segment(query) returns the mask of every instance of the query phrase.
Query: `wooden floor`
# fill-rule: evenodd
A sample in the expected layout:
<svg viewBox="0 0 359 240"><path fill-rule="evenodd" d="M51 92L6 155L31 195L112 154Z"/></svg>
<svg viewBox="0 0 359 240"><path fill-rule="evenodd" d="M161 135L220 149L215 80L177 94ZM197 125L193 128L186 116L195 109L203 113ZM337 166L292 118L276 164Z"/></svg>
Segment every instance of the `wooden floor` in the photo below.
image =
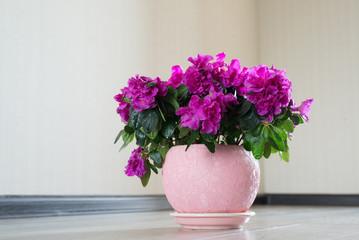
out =
<svg viewBox="0 0 359 240"><path fill-rule="evenodd" d="M264 239L268 240L317 239L359 240L359 207L296 207L274 206L254 206L251 210L257 212L255 216L247 223L243 229L210 231L204 230L189 230L180 228L169 215L169 211L153 212L78 216L13 219L0 220L0 239L24 239L28 240L37 239L76 240L80 239L93 240L100 240L109 239L113 240L132 239L170 239L181 240L186 239L190 240L195 239L221 239L228 240L241 239L245 240Z"/></svg>

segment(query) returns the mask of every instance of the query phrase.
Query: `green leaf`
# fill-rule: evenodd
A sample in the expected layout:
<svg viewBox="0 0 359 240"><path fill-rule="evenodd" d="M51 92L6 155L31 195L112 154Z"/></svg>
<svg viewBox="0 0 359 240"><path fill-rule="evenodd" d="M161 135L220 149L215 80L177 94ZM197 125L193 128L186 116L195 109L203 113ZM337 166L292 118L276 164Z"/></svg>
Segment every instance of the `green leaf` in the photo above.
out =
<svg viewBox="0 0 359 240"><path fill-rule="evenodd" d="M144 188L145 187L146 187L149 181L149 179L151 175L150 167L148 165L148 159L145 163L146 168L146 172L144 176L142 177L141 178L141 182Z"/></svg>
<svg viewBox="0 0 359 240"><path fill-rule="evenodd" d="M300 123L300 119L298 115L294 114L293 113L290 117L290 118L294 124L295 125L299 125Z"/></svg>
<svg viewBox="0 0 359 240"><path fill-rule="evenodd" d="M124 131L122 135L123 142L124 141L131 135L129 134L128 133Z"/></svg>
<svg viewBox="0 0 359 240"><path fill-rule="evenodd" d="M167 102L173 106L175 110L178 110L179 109L179 105L175 97L171 94L167 94L166 96L161 99L166 102Z"/></svg>
<svg viewBox="0 0 359 240"><path fill-rule="evenodd" d="M154 150L150 152L150 157L155 163L159 164L163 161L162 160L160 153L156 150Z"/></svg>
<svg viewBox="0 0 359 240"><path fill-rule="evenodd" d="M280 135L274 130L275 127L274 126L270 126L269 129L270 129L269 136L270 137L272 136L274 140L276 140L281 141L282 139Z"/></svg>
<svg viewBox="0 0 359 240"><path fill-rule="evenodd" d="M163 163L161 162L160 164L154 163L154 165L158 168L162 168L163 167Z"/></svg>
<svg viewBox="0 0 359 240"><path fill-rule="evenodd" d="M281 157L284 161L289 162L289 148L287 144L287 141L285 141L285 150L281 153Z"/></svg>
<svg viewBox="0 0 359 240"><path fill-rule="evenodd" d="M269 135L269 139L268 139L272 147L280 151L284 151L284 143L282 139L279 134L274 131L273 131L270 129Z"/></svg>
<svg viewBox="0 0 359 240"><path fill-rule="evenodd" d="M279 152L279 154L280 158L286 162L289 162L289 152Z"/></svg>
<svg viewBox="0 0 359 240"><path fill-rule="evenodd" d="M135 130L141 128L141 123L139 117L141 113L140 112L136 112L131 106L130 108L130 119L129 119L132 126Z"/></svg>
<svg viewBox="0 0 359 240"><path fill-rule="evenodd" d="M202 138L206 141L209 142L213 142L214 141L216 136L215 135L207 134L201 134Z"/></svg>
<svg viewBox="0 0 359 240"><path fill-rule="evenodd" d="M289 133L293 133L294 131L294 125L292 121L287 119L287 120L284 121L282 127L283 125L284 130L288 132Z"/></svg>
<svg viewBox="0 0 359 240"><path fill-rule="evenodd" d="M167 86L168 92L169 94L173 95L174 98L177 98L178 94L177 90L171 86L169 85Z"/></svg>
<svg viewBox="0 0 359 240"><path fill-rule="evenodd" d="M282 152L282 158L285 162L289 162L289 152Z"/></svg>
<svg viewBox="0 0 359 240"><path fill-rule="evenodd" d="M169 139L173 134L177 126L176 122L174 121L170 121L166 122L161 130L161 134L167 139Z"/></svg>
<svg viewBox="0 0 359 240"><path fill-rule="evenodd" d="M134 133L131 134L126 136L124 140L124 144L122 146L119 151L122 151L127 145L128 147L129 142L130 144L134 138Z"/></svg>
<svg viewBox="0 0 359 240"><path fill-rule="evenodd" d="M142 110L140 117L139 116L144 132L147 134L149 134L154 130L158 123L159 119L159 114L157 110L155 109L148 109L143 111Z"/></svg>
<svg viewBox="0 0 359 240"><path fill-rule="evenodd" d="M284 149L284 144L283 142L274 140L274 138L270 137L268 138L270 139L268 139L270 143L273 148L279 151L283 151Z"/></svg>
<svg viewBox="0 0 359 240"><path fill-rule="evenodd" d="M156 167L150 163L149 162L149 167L156 173L154 174L158 174L158 171Z"/></svg>
<svg viewBox="0 0 359 240"><path fill-rule="evenodd" d="M179 138L183 138L183 137L187 136L190 130L188 127L183 127L185 128L180 128L179 137Z"/></svg>
<svg viewBox="0 0 359 240"><path fill-rule="evenodd" d="M288 136L284 130L278 127L274 126L273 125L273 130L280 136L283 141L286 140Z"/></svg>
<svg viewBox="0 0 359 240"><path fill-rule="evenodd" d="M164 146L158 150L163 160L164 158L165 160L166 155L170 148L168 144Z"/></svg>
<svg viewBox="0 0 359 240"><path fill-rule="evenodd" d="M264 136L260 135L256 137L253 137L252 142L252 151L253 155L256 159L260 159L262 157L264 150L264 146L265 142L263 137Z"/></svg>
<svg viewBox="0 0 359 240"><path fill-rule="evenodd" d="M143 128L144 132L148 134L150 134L157 125L157 124L159 120L159 115L158 111L154 108L155 109L148 109L141 112L136 112L131 106L130 111L130 122L134 130L137 130Z"/></svg>
<svg viewBox="0 0 359 240"><path fill-rule="evenodd" d="M199 134L199 130L193 130L190 137L186 148L185 151L187 151L187 150L197 137Z"/></svg>
<svg viewBox="0 0 359 240"><path fill-rule="evenodd" d="M134 129L129 126L125 126L124 131L129 134L130 134L134 133Z"/></svg>
<svg viewBox="0 0 359 240"><path fill-rule="evenodd" d="M285 147L284 151L287 152L289 152L289 147L286 139L284 142L285 146Z"/></svg>
<svg viewBox="0 0 359 240"><path fill-rule="evenodd" d="M152 131L152 132L148 134L144 132L143 128L140 129L145 133L145 135L148 137L153 140L157 138L158 133L162 128L162 121L160 120L157 125Z"/></svg>
<svg viewBox="0 0 359 240"><path fill-rule="evenodd" d="M266 141L267 141L269 134L269 127L268 126L264 126L263 131L263 136Z"/></svg>
<svg viewBox="0 0 359 240"><path fill-rule="evenodd" d="M135 132L136 136L136 145L144 147L146 142L146 138L147 138L145 134L140 130L136 130Z"/></svg>
<svg viewBox="0 0 359 240"><path fill-rule="evenodd" d="M150 82L146 84L146 87L151 87L156 85L156 82Z"/></svg>
<svg viewBox="0 0 359 240"><path fill-rule="evenodd" d="M151 142L149 149L150 153L151 151L156 149L156 151L158 147L158 143L154 141L151 141Z"/></svg>
<svg viewBox="0 0 359 240"><path fill-rule="evenodd" d="M300 124L301 124L305 123L304 122L303 118L299 115L297 113L298 118L299 116Z"/></svg>
<svg viewBox="0 0 359 240"><path fill-rule="evenodd" d="M278 150L272 147L271 148L271 153L277 153L278 151Z"/></svg>
<svg viewBox="0 0 359 240"><path fill-rule="evenodd" d="M248 133L247 133L244 138L243 141L243 148L244 146L245 150L250 151L253 149L251 147L252 143L251 145L251 140L252 136Z"/></svg>
<svg viewBox="0 0 359 240"><path fill-rule="evenodd" d="M268 138L270 145L271 143L272 148L276 149L278 152L279 148L280 147L278 147L276 142L274 141L272 137L270 137Z"/></svg>
<svg viewBox="0 0 359 240"><path fill-rule="evenodd" d="M282 119L286 116L287 110L287 108L282 108L282 109L281 113L277 116L278 119Z"/></svg>
<svg viewBox="0 0 359 240"><path fill-rule="evenodd" d="M131 99L127 98L128 97L123 97L122 100L127 103L131 103Z"/></svg>
<svg viewBox="0 0 359 240"><path fill-rule="evenodd" d="M178 100L181 101L187 98L187 97L189 90L183 83L182 85L181 85L176 89L178 94L177 97Z"/></svg>
<svg viewBox="0 0 359 240"><path fill-rule="evenodd" d="M233 136L227 136L226 139L227 144L232 145L236 145L236 142Z"/></svg>
<svg viewBox="0 0 359 240"><path fill-rule="evenodd" d="M165 139L161 136L160 135L156 135L158 136L154 139L153 140L152 142L159 144Z"/></svg>
<svg viewBox="0 0 359 240"><path fill-rule="evenodd" d="M115 145L119 139L122 135L124 131L124 129L120 131L117 136L114 142Z"/></svg>
<svg viewBox="0 0 359 240"><path fill-rule="evenodd" d="M255 136L256 137L260 135L262 131L263 127L264 126L260 124L260 125L257 126L252 132L252 136Z"/></svg>
<svg viewBox="0 0 359 240"><path fill-rule="evenodd" d="M271 146L269 142L265 142L264 149L264 154L263 154L266 159L268 159L271 154Z"/></svg>
<svg viewBox="0 0 359 240"><path fill-rule="evenodd" d="M239 125L243 132L244 131L249 131L257 127L260 122L259 117L258 119L255 113L256 109L255 111L254 104L252 108L251 106L251 110L249 111L243 116L239 118Z"/></svg>
<svg viewBox="0 0 359 240"><path fill-rule="evenodd" d="M215 144L212 142L203 141L204 144L212 154L213 153L215 152Z"/></svg>
<svg viewBox="0 0 359 240"><path fill-rule="evenodd" d="M252 103L246 100L245 100L241 107L240 111L238 113L237 117L241 117L247 113L250 109L252 105Z"/></svg>

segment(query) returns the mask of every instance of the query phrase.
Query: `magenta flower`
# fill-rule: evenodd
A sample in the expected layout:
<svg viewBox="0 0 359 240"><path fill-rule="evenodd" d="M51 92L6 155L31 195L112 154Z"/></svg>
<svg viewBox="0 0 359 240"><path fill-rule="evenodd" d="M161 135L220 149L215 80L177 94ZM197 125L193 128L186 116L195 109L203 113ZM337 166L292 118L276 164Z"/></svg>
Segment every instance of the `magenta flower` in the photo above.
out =
<svg viewBox="0 0 359 240"><path fill-rule="evenodd" d="M209 55L198 54L197 58L191 57L188 58L188 62L189 61L195 66L200 69L206 69L210 67L211 67L209 63L212 59L213 61L213 57Z"/></svg>
<svg viewBox="0 0 359 240"><path fill-rule="evenodd" d="M156 102L155 97L161 97L166 95L168 90L165 84L158 78L152 80L151 78L137 75L134 79L133 77L128 80L128 86L122 90L126 97L131 99L131 105L135 111L140 112L146 109L150 109L156 107Z"/></svg>
<svg viewBox="0 0 359 240"><path fill-rule="evenodd" d="M281 107L287 107L291 98L291 94L292 90L291 85L292 84L285 75L286 74L285 70L281 71L273 68L269 69L264 65L259 65L261 66L254 67L248 70L248 75L246 80L244 84L246 88L247 94L247 99L254 104L257 110L259 115L263 116L267 115L267 117L264 121L268 122L272 122L275 115L281 114Z"/></svg>
<svg viewBox="0 0 359 240"><path fill-rule="evenodd" d="M241 65L238 59L233 59L228 69L228 73L226 75L229 77L225 78L228 82L227 84L234 87L237 93L237 94L242 96L246 94L247 92L244 83L248 76L248 68L245 68L241 69Z"/></svg>
<svg viewBox="0 0 359 240"><path fill-rule="evenodd" d="M217 134L218 131L220 126L221 116L221 110L220 105L218 102L210 100L209 96L206 96L203 107L204 108L197 112L202 115L199 116L200 120L203 120L202 125L201 133L214 134L212 135Z"/></svg>
<svg viewBox="0 0 359 240"><path fill-rule="evenodd" d="M300 116L302 116L306 122L309 122L309 116L308 118L310 111L310 107L314 100L313 99L310 99L303 101L299 107L295 104L294 100L292 100L294 105L289 108L293 111L299 111Z"/></svg>
<svg viewBox="0 0 359 240"><path fill-rule="evenodd" d="M197 130L200 126L200 121L197 115L198 115L198 111L202 110L203 100L196 95L193 95L189 103L189 107L182 107L178 110L176 111L176 115L181 116L181 127L189 127L190 129Z"/></svg>
<svg viewBox="0 0 359 240"><path fill-rule="evenodd" d="M222 91L221 85L212 80L213 78L212 74L213 66L210 62L213 58L212 56L199 54L197 58L190 57L188 60L194 64L188 68L183 76L183 81L185 85L189 88L189 93L196 94L200 96L208 94L210 92L215 92Z"/></svg>
<svg viewBox="0 0 359 240"><path fill-rule="evenodd" d="M175 113L181 117L181 127L188 127L194 130L201 128L201 133L213 134L217 134L218 130L219 130L221 118L222 118L228 107L232 107L233 105L238 103L235 97L231 94L215 93L206 96L203 101L198 95L193 95L189 103L189 107L182 107Z"/></svg>
<svg viewBox="0 0 359 240"><path fill-rule="evenodd" d="M212 77L216 80L222 83L223 73L227 71L228 67L228 65L224 60L226 56L226 55L224 52L217 55L216 56L216 60L212 65L213 70L212 71Z"/></svg>
<svg viewBox="0 0 359 240"><path fill-rule="evenodd" d="M225 88L234 87L238 95L244 95L246 94L246 90L244 84L248 74L248 69L246 68L241 69L241 64L238 59L234 59L232 60L230 65L224 62L225 55L226 54L222 53L216 56L216 61L213 65L214 70L213 68L212 74L213 78L219 82L221 82Z"/></svg>
<svg viewBox="0 0 359 240"><path fill-rule="evenodd" d="M117 102L119 102L119 107L117 109L117 113L120 115L123 122L127 123L129 119L130 104L124 101L123 100L124 94L119 94L114 97Z"/></svg>
<svg viewBox="0 0 359 240"><path fill-rule="evenodd" d="M227 111L227 108L230 108L237 104L238 104L238 102L236 98L231 93L229 94L225 94L225 95L221 92L216 92L208 96L211 101L216 102L219 104L221 111L222 118Z"/></svg>
<svg viewBox="0 0 359 240"><path fill-rule="evenodd" d="M133 176L135 175L140 178L146 173L146 169L144 160L145 160L142 156L142 149L143 148L139 147L133 151L128 162L128 165L124 168L126 168L125 173L128 176Z"/></svg>
<svg viewBox="0 0 359 240"><path fill-rule="evenodd" d="M247 68L245 68L241 70L241 64L238 59L234 59L232 60L230 65L229 65L224 62L225 55L226 54L222 53L217 55L215 64L213 62L214 69L212 73L214 79L222 83L225 88L234 87L239 95L245 95L246 91L244 86L244 82L248 74L247 72Z"/></svg>
<svg viewBox="0 0 359 240"><path fill-rule="evenodd" d="M172 87L176 88L183 84L183 72L182 68L178 65L172 67L172 73L171 77L166 83L166 85L172 86Z"/></svg>

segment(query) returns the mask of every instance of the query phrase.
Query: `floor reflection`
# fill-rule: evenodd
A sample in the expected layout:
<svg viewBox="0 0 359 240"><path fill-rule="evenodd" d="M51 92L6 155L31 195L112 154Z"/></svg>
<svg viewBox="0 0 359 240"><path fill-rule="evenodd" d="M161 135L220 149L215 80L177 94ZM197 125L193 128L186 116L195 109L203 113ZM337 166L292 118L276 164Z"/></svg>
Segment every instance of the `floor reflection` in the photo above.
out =
<svg viewBox="0 0 359 240"><path fill-rule="evenodd" d="M167 228L158 228L144 229L133 231L121 231L121 237L115 239L141 239L172 240L191 240L198 239L202 240L211 239L223 239L252 240L256 240L255 235L248 231L244 229L220 230L197 230L187 229L179 227L169 227Z"/></svg>

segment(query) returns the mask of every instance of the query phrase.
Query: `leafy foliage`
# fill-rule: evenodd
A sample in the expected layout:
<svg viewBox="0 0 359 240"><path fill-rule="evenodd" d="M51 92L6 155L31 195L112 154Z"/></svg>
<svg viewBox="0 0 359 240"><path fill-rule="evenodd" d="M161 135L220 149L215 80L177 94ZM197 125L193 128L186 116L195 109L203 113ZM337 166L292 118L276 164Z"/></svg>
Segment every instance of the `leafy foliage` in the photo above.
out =
<svg viewBox="0 0 359 240"><path fill-rule="evenodd" d="M291 84L283 71L261 66L251 68L258 74L251 76L246 71L242 77L241 72L248 70L235 68L241 64L226 65L219 60L213 66L206 62L209 56L199 55L197 60L191 59L192 65L188 72L194 76L191 82L185 82L184 73L178 65L174 70L170 80L166 83L162 82L159 78L153 79L143 76L130 79L132 87L124 88L122 92L114 97L120 104L117 110L126 125L117 135L114 142L117 143L122 136L123 142L120 151L136 139L136 145L140 146L134 156L142 162L142 173L137 175L141 180L143 186L147 185L152 172L158 175L158 169L162 168L167 153L172 146L179 145L186 145L186 152L192 144L204 144L211 153L215 152L217 144L242 145L246 150L251 152L256 159L267 158L277 152L283 161L289 162L289 148L288 143L296 126L308 121L309 107L313 100L306 100L299 108L287 93L291 93ZM273 76L273 73L278 78L269 86L259 86L263 81L257 80L258 76ZM239 81L243 76L247 76L243 83ZM219 75L225 72L222 80ZM262 74L264 71L272 74ZM206 65L211 66L206 70ZM222 55L218 59L223 59Z"/></svg>
<svg viewBox="0 0 359 240"><path fill-rule="evenodd" d="M186 150L193 144L204 144L212 154L214 153L216 144L223 144L242 145L248 151L253 153L254 158L259 159L263 157L269 158L272 153L279 152L279 156L286 162L289 162L289 148L287 142L294 130L294 126L304 122L302 118L296 114L292 114L288 108L283 109L282 113L271 123L267 123L262 121L264 117L259 115L254 105L240 95L237 99L239 104L228 110L226 116L221 123L220 128L217 135L201 133L199 130L192 130L189 128L180 126L180 118L175 113L181 104L187 100L189 96L188 89L185 85L181 85L176 89L172 87L168 87L168 93L165 97L157 99L158 106L154 108L138 112L131 107L129 122L120 132L115 139L115 144L122 137L124 142L120 150L124 148L136 138L136 144L142 147L145 159L146 174L140 178L143 186L147 186L152 170L156 175L158 172L158 168L162 168L165 157L169 149L174 145L182 144L187 145Z"/></svg>

